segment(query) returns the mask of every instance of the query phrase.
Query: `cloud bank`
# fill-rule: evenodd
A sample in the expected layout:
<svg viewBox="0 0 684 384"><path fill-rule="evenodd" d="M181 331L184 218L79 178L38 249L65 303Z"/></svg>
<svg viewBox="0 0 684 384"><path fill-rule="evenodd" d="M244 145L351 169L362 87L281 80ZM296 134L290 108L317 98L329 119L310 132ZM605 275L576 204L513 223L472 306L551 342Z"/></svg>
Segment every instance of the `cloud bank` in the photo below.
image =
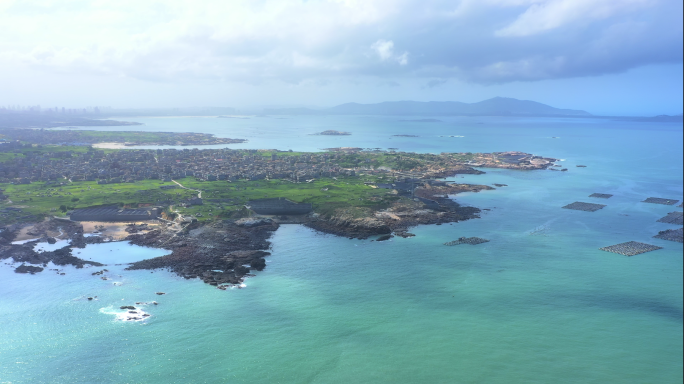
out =
<svg viewBox="0 0 684 384"><path fill-rule="evenodd" d="M331 81L371 77L387 85L403 78L424 79L431 88L452 78L482 84L489 84L591 76L616 73L645 65L682 62L682 2L665 0L281 0L234 0L219 2L211 0L117 1L0 0L0 69L18 65L50 73L92 74L132 78L158 82L235 81L256 84L271 81L326 84Z"/></svg>

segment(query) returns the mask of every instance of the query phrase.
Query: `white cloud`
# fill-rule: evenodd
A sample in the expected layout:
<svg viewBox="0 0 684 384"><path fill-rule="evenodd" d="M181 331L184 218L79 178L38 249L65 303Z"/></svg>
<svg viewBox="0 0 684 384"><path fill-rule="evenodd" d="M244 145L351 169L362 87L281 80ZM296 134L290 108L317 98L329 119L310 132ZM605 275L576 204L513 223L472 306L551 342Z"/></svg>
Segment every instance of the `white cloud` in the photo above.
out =
<svg viewBox="0 0 684 384"><path fill-rule="evenodd" d="M408 64L408 52L405 52L400 55L394 55L394 45L393 41L389 41L381 39L374 43L371 47L382 61L392 60L397 62L399 65L404 66Z"/></svg>
<svg viewBox="0 0 684 384"><path fill-rule="evenodd" d="M393 41L387 41L381 39L374 43L371 47L377 53L381 60L387 60L393 57L393 51L394 45Z"/></svg>
<svg viewBox="0 0 684 384"><path fill-rule="evenodd" d="M408 52L405 52L401 55L400 55L397 57L396 58L399 64L403 66L408 65Z"/></svg>
<svg viewBox="0 0 684 384"><path fill-rule="evenodd" d="M643 65L682 61L682 2L655 0L405 0L233 0L221 2L210 0L145 0L73 0L68 2L51 0L0 0L0 69L21 66L49 73L87 73L173 83L181 81L242 81L248 83L282 81L287 83L316 82L359 77L394 78L459 78L484 83L536 80L615 73Z"/></svg>
<svg viewBox="0 0 684 384"><path fill-rule="evenodd" d="M499 36L527 36L558 28L570 24L578 22L585 23L589 21L605 19L620 13L627 14L655 4L654 0L551 0L541 1L532 1L532 5L511 24L495 32Z"/></svg>

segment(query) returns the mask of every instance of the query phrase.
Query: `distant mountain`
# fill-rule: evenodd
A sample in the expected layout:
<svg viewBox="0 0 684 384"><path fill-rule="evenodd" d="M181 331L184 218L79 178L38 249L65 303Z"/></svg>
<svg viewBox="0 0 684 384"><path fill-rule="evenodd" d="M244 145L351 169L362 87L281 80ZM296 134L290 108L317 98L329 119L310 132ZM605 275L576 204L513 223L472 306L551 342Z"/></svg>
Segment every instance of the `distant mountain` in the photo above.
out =
<svg viewBox="0 0 684 384"><path fill-rule="evenodd" d="M633 117L623 118L620 120L628 121L651 122L684 122L684 118L682 114L677 115L661 115L650 117Z"/></svg>
<svg viewBox="0 0 684 384"><path fill-rule="evenodd" d="M101 116L90 115L86 116L75 116L60 114L45 114L26 112L5 112L0 114L0 129L11 128L49 128L69 126L122 126L143 125L136 122L119 121L107 119L102 119Z"/></svg>
<svg viewBox="0 0 684 384"><path fill-rule="evenodd" d="M409 101L387 102L372 104L349 103L322 110L314 110L305 108L287 109L275 109L265 110L264 114L311 115L374 115L397 116L422 116L427 115L436 116L443 115L486 116L592 116L588 112L580 110L562 109L555 108L538 102L508 98L497 97L476 103L467 103L450 101L446 102L423 102Z"/></svg>

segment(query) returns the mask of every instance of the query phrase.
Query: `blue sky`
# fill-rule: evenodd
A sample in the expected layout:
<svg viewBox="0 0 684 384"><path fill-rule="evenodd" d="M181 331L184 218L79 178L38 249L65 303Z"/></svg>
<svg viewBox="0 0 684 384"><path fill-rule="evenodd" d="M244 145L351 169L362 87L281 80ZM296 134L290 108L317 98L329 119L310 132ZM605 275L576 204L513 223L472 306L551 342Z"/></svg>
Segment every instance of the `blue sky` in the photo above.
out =
<svg viewBox="0 0 684 384"><path fill-rule="evenodd" d="M350 101L367 103L394 100L451 100L474 102L496 96L535 100L563 108L581 109L603 115L646 115L682 113L682 1L670 0L268 0L190 1L0 0L0 105L82 106L101 105L120 107L227 106L244 107L273 106L330 106Z"/></svg>

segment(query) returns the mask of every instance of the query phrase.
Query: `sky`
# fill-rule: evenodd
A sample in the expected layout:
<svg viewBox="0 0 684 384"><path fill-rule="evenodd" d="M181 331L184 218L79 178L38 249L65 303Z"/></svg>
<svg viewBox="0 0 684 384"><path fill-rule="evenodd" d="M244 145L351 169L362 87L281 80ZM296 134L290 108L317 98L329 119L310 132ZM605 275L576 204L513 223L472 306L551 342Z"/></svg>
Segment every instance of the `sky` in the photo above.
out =
<svg viewBox="0 0 684 384"><path fill-rule="evenodd" d="M682 0L183 0L0 0L0 105L39 105L46 107L109 106L119 108L215 106L245 108L271 106L327 107L347 102L369 103L398 100L475 102L498 96L534 100L561 108L582 109L598 115L650 115L682 113L683 75Z"/></svg>

